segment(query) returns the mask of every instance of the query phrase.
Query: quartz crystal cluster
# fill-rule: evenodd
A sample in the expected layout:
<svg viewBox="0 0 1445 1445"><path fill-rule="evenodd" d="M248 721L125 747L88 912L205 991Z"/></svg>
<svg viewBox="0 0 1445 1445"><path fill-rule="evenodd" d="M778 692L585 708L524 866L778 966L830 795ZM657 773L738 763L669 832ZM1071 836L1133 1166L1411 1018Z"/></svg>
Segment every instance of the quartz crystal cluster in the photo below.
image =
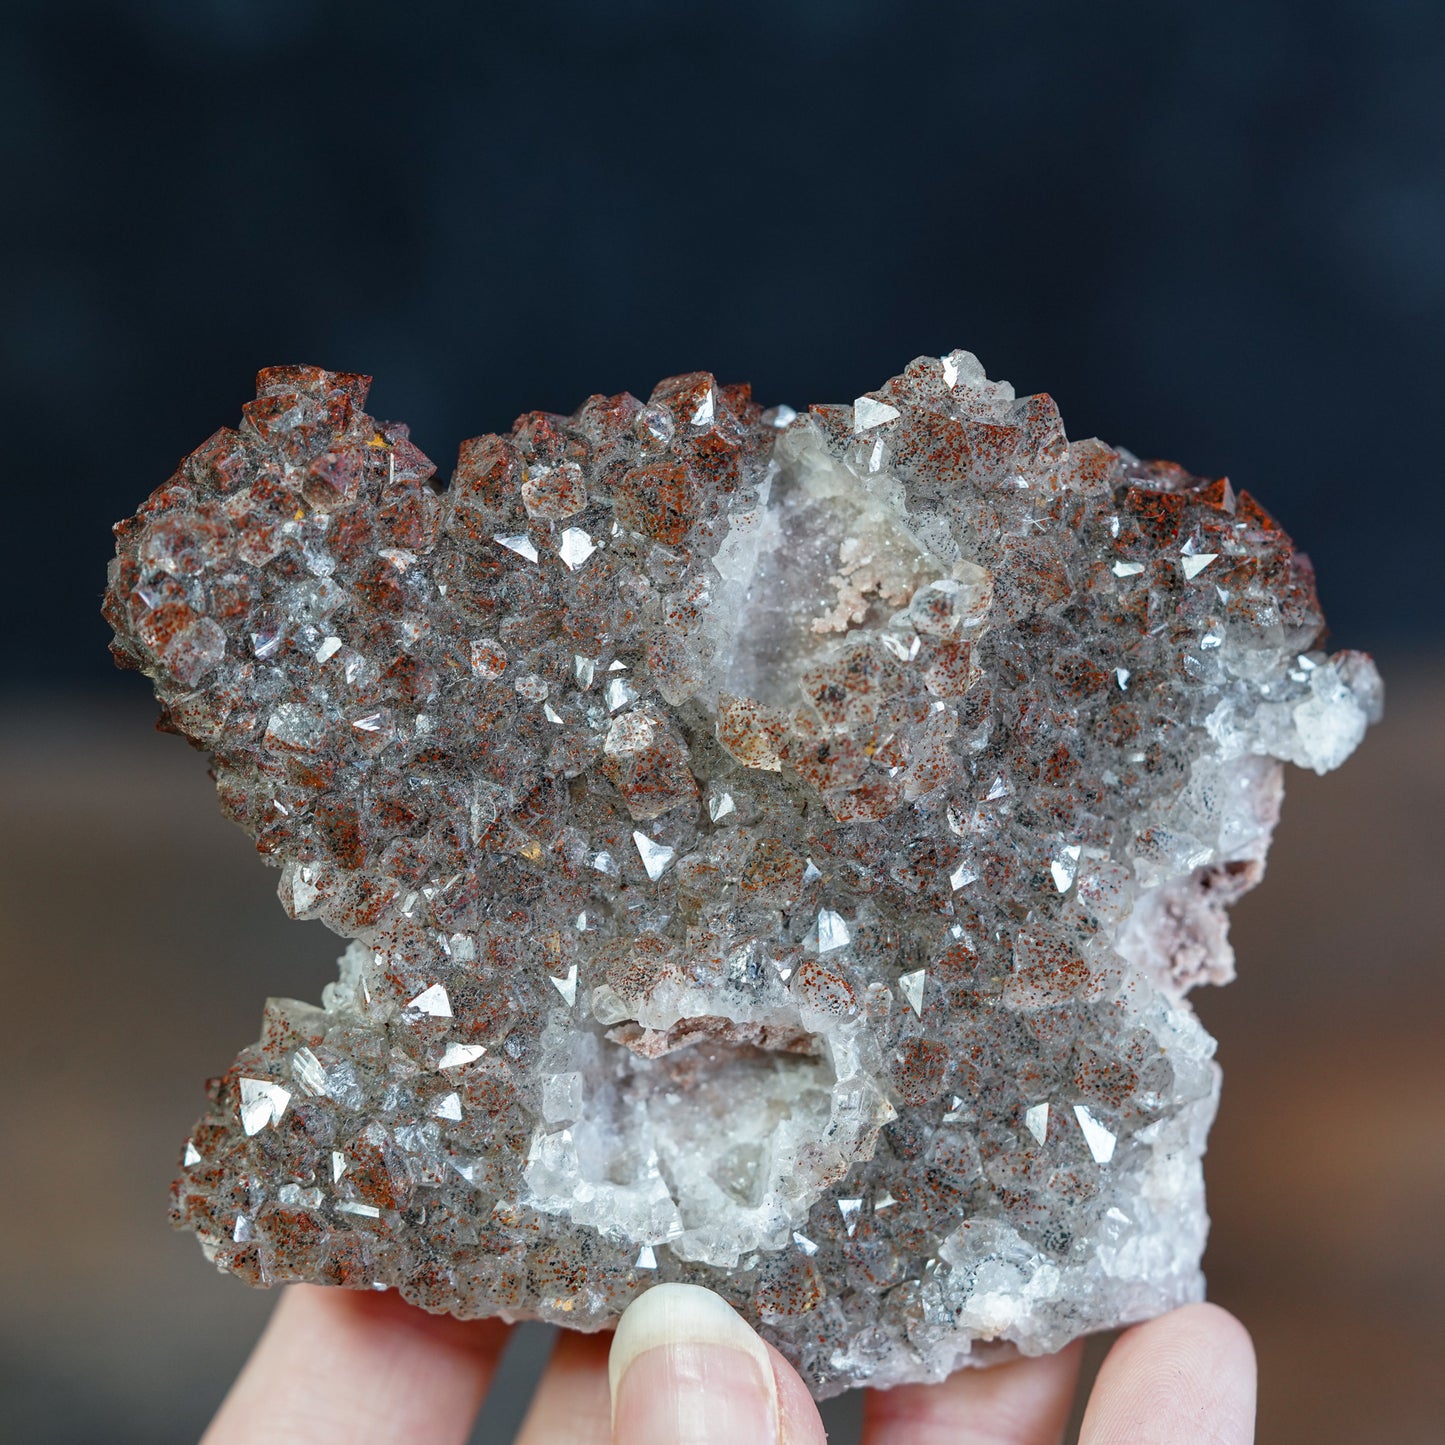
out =
<svg viewBox="0 0 1445 1445"><path fill-rule="evenodd" d="M366 415L367 378L300 366L266 370L239 426L207 440L118 532L106 607L118 660L154 679L163 723L209 753L222 806L280 872L281 902L350 941L320 1006L272 999L260 1039L215 1080L173 1186L173 1214L220 1267L256 1284L301 1280L396 1290L429 1310L603 1327L656 1280L696 1281L722 1293L798 1366L816 1393L924 1379L1151 1315L1202 1294L1202 1157L1220 1075L1185 992L1232 976L1225 908L1260 877L1287 761L1327 771L1352 751L1381 704L1374 665L1362 653L1325 654L1310 565L1250 495L1064 432L1048 396L1019 397L957 351L922 360L850 405L768 409L701 372L664 381L645 403L624 393L467 442L445 490L405 428Z"/></svg>

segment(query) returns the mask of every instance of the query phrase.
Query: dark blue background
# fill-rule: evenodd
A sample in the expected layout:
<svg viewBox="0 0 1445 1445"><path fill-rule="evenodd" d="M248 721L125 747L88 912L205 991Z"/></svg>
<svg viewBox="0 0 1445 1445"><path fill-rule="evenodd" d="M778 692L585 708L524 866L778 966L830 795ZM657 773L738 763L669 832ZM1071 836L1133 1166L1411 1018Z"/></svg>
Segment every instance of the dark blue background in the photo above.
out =
<svg viewBox="0 0 1445 1445"><path fill-rule="evenodd" d="M699 367L751 382L766 401L850 400L922 352L965 346L1022 389L1052 391L1074 436L1093 433L1254 489L1315 558L1337 641L1381 649L1433 644L1444 521L1438 431L1445 358L1445 7L1434 0L1299 4L789 0L609 0L506 6L283 0L161 0L109 5L11 0L4 24L0 101L6 140L3 348L8 573L20 583L7 611L25 682L111 686L98 607L110 522L132 510L183 453L237 414L259 365L300 360L375 373L374 410L405 421L446 472L463 436L506 426L524 408L570 409L591 391L646 390L664 374Z"/></svg>

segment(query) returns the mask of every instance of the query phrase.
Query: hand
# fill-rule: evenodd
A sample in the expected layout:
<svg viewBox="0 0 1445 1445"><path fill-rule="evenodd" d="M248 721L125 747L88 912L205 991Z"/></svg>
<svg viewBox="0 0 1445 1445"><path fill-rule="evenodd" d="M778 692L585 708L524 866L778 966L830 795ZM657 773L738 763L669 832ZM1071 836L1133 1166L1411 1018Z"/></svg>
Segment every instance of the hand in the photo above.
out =
<svg viewBox="0 0 1445 1445"><path fill-rule="evenodd" d="M458 1445L467 1439L506 1338L507 1327L495 1321L466 1323L425 1314L394 1297L296 1285L286 1290L268 1327L204 1439L207 1445ZM647 1291L626 1310L614 1335L561 1334L516 1445L824 1445L819 1415L798 1374L717 1296L696 1286L665 1284ZM1253 1439L1255 1370L1252 1346L1242 1325L1216 1306L1195 1304L1126 1331L1110 1351L1089 1400L1080 1438L1082 1445L1245 1445ZM865 1445L1042 1445L1058 1441L1070 1410L1081 1349L1077 1343L1058 1355L959 1373L941 1384L869 1392L866 1409Z"/></svg>

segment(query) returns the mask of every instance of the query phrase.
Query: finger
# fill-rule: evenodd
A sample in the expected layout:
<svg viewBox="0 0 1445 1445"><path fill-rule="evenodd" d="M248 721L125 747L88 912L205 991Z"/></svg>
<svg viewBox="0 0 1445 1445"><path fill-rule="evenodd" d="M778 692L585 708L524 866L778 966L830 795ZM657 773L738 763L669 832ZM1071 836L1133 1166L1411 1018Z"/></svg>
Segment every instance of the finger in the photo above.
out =
<svg viewBox="0 0 1445 1445"><path fill-rule="evenodd" d="M469 1322L425 1314L394 1295L296 1285L286 1289L266 1329L203 1440L203 1445L257 1445L271 1441L305 1440L308 1445L448 1445L466 1440L508 1333L497 1321Z"/></svg>
<svg viewBox="0 0 1445 1445"><path fill-rule="evenodd" d="M799 1376L718 1295L694 1285L661 1284L640 1295L621 1316L609 1354L613 1440L632 1445L825 1445L819 1414Z"/></svg>
<svg viewBox="0 0 1445 1445"><path fill-rule="evenodd" d="M612 1336L604 1334L585 1335L567 1330L559 1334L550 1360L540 1380L515 1445L607 1445L612 1440L607 1361Z"/></svg>
<svg viewBox="0 0 1445 1445"><path fill-rule="evenodd" d="M864 1445L1057 1445L1069 1416L1083 1346L1077 1342L1058 1354L1017 1360L985 1368L966 1368L937 1385L907 1385L870 1393L865 1408Z"/></svg>
<svg viewBox="0 0 1445 1445"><path fill-rule="evenodd" d="M1225 1445L1246 1445L1254 1439L1256 1372L1253 1346L1243 1325L1214 1304L1190 1305L1125 1332L1111 1349L1101 1369L1086 1410L1080 1438L1081 1445Z"/></svg>

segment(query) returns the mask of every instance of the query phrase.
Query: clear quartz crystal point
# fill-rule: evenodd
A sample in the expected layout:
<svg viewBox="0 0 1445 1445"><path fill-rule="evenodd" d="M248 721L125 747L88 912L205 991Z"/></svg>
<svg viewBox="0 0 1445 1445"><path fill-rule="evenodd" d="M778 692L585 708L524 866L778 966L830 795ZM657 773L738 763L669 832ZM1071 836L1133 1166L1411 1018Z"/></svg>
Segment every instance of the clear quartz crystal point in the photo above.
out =
<svg viewBox="0 0 1445 1445"><path fill-rule="evenodd" d="M1074 1112L1090 1152L1095 1162L1102 1165L1110 1162L1113 1156L1117 1140L1115 1135L1102 1124L1084 1104L1074 1105Z"/></svg>
<svg viewBox="0 0 1445 1445"><path fill-rule="evenodd" d="M562 1000L570 1007L575 1005L577 994L578 970L577 965L574 961L569 967L566 974L561 977L549 974L549 981L557 991Z"/></svg>
<svg viewBox="0 0 1445 1445"><path fill-rule="evenodd" d="M660 878L675 856L675 850L649 837L640 831L634 830L633 839L638 853L648 877L655 882Z"/></svg>
<svg viewBox="0 0 1445 1445"><path fill-rule="evenodd" d="M240 1108L239 1116L243 1131L248 1136L254 1136L262 1130L279 1122L286 1112L291 1099L289 1091L269 1081L251 1078L240 1078L239 1083Z"/></svg>
<svg viewBox="0 0 1445 1445"><path fill-rule="evenodd" d="M445 987L437 982L425 989L407 1003L406 1008L411 1011L439 1018L447 1018L452 1016L450 1001Z"/></svg>
<svg viewBox="0 0 1445 1445"><path fill-rule="evenodd" d="M1049 1106L1046 1102L1031 1106L1025 1111L1025 1125L1037 1143L1042 1144L1046 1142L1047 1137L1049 1113Z"/></svg>
<svg viewBox="0 0 1445 1445"><path fill-rule="evenodd" d="M921 1017L923 1012L923 1002L925 982L927 977L927 969L920 969L901 976L899 980L899 988L909 1006L917 1016Z"/></svg>
<svg viewBox="0 0 1445 1445"><path fill-rule="evenodd" d="M321 920L347 943L319 1006L271 999L258 1040L220 1074L181 1154L171 1211L220 1268L248 1281L394 1289L430 1310L606 1329L639 1291L664 1278L714 1287L798 1367L815 1393L928 1380L1150 1316L1202 1295L1203 1153L1221 1078L1188 991L1233 976L1226 909L1260 878L1288 762L1323 772L1341 764L1381 712L1381 682L1366 655L1326 651L1310 565L1250 493L1065 433L1053 402L990 380L975 356L919 358L849 404L767 409L704 372L668 378L647 398L592 396L569 417L539 411L464 445L445 488L405 427L366 414L367 378L293 365L264 371L239 423L206 440L118 533L105 605L118 661L153 679L166 726L207 751L224 811L255 839L292 917Z"/></svg>
<svg viewBox="0 0 1445 1445"><path fill-rule="evenodd" d="M597 550L594 540L587 532L577 528L569 528L562 532L558 553L569 569L575 571Z"/></svg>
<svg viewBox="0 0 1445 1445"><path fill-rule="evenodd" d="M826 908L819 911L817 919L817 945L819 953L825 953L845 947L851 942L851 934L846 920L837 912Z"/></svg>
<svg viewBox="0 0 1445 1445"><path fill-rule="evenodd" d="M449 1070L463 1067L481 1058L486 1051L486 1045L458 1043L448 1043L437 1065L438 1070Z"/></svg>

